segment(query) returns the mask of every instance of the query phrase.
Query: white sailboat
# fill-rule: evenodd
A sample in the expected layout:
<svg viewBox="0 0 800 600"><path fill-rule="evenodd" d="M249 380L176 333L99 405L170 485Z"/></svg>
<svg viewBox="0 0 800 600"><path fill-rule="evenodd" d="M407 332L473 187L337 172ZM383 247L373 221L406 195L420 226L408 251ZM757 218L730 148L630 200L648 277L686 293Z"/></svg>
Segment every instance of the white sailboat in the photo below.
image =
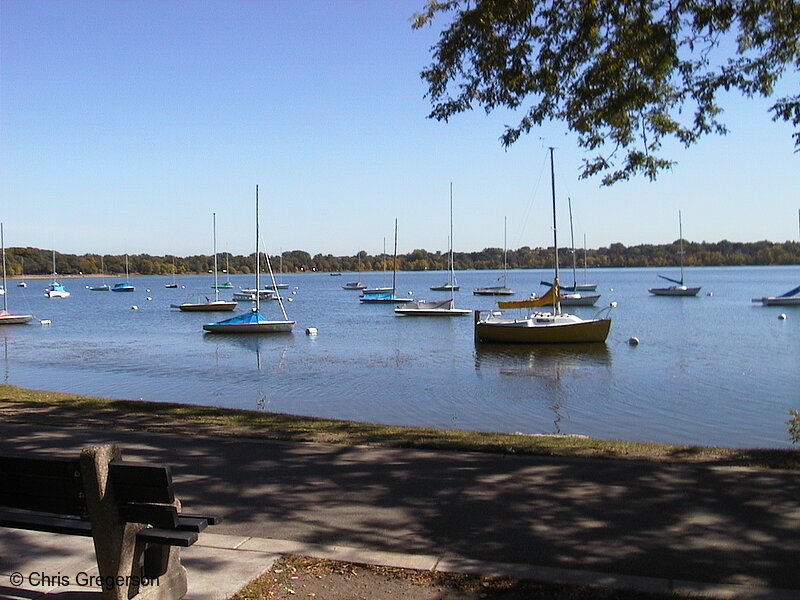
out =
<svg viewBox="0 0 800 600"><path fill-rule="evenodd" d="M502 284L498 286L486 286L477 288L473 290L473 295L513 295L515 292L511 289L507 287L507 225L507 220L504 216L504 252L503 267Z"/></svg>
<svg viewBox="0 0 800 600"><path fill-rule="evenodd" d="M397 315L406 316L465 316L471 312L467 309L461 309L455 308L455 291L459 288L455 283L455 278L453 256L453 221L452 217L453 211L452 181L450 187L450 235L449 252L450 258L449 265L450 273L449 284L450 298L446 300L432 301L420 300L411 302L402 306L395 307L394 311Z"/></svg>
<svg viewBox="0 0 800 600"><path fill-rule="evenodd" d="M260 294L255 294L255 308L250 312L239 315L223 321L203 325L203 330L214 333L288 333L292 331L295 322L289 319L279 293L275 292L284 320L269 320L260 311ZM255 262L256 270L255 289L259 290L260 286L259 233L259 210L258 187L256 185L255 216ZM267 254L267 263L272 284L276 285L274 274Z"/></svg>
<svg viewBox="0 0 800 600"><path fill-rule="evenodd" d="M393 267L392 282L391 288L376 288L363 290L362 294L358 299L363 303L388 303L392 304L412 302L413 298L407 297L397 296L395 292L396 288L397 247L397 219L395 219L394 242Z"/></svg>
<svg viewBox="0 0 800 600"><path fill-rule="evenodd" d="M0 325L25 324L33 318L33 315L15 314L8 311L8 293L3 293L3 307L0 313ZM4 241L3 224L0 222L0 247L2 247L2 289L6 291L6 265Z"/></svg>
<svg viewBox="0 0 800 600"><path fill-rule="evenodd" d="M55 251L54 249L52 254L53 258L53 281L45 290L45 296L49 298L64 298L69 297L70 294L63 285L59 283L56 279L57 276L55 258Z"/></svg>
<svg viewBox="0 0 800 600"><path fill-rule="evenodd" d="M101 275L102 281L101 285L93 286L86 286L91 291L110 291L110 287L105 281L105 276L104 259L103 255L100 256L101 262Z"/></svg>
<svg viewBox="0 0 800 600"><path fill-rule="evenodd" d="M173 281L170 283L164 285L164 287L170 289L175 289L179 287L176 281L176 275L175 258L173 255L172 260L172 277Z"/></svg>
<svg viewBox="0 0 800 600"><path fill-rule="evenodd" d="M177 308L182 311L189 312L212 312L233 311L238 303L234 301L225 301L219 299L219 290L217 286L218 278L218 271L216 245L216 214L212 212L213 233L214 271L214 292L215 296L213 301L207 298L205 302L187 302L171 305L172 308Z"/></svg>
<svg viewBox="0 0 800 600"><path fill-rule="evenodd" d="M366 285L357 280L358 281L348 282L342 286L342 289L349 290L362 290L367 289ZM358 260L357 273L361 273L361 250L358 253Z"/></svg>
<svg viewBox="0 0 800 600"><path fill-rule="evenodd" d="M672 282L674 285L662 288L649 288L649 293L660 296L696 296L702 287L689 287L684 284L684 259L681 212L679 210L679 218L680 270L680 280L676 280L662 275L658 275L663 279Z"/></svg>
<svg viewBox="0 0 800 600"><path fill-rule="evenodd" d="M572 262L573 284L571 287L562 287L560 290L562 306L594 306L601 294L588 294L580 292L576 274L577 268L577 263L575 247L571 203L571 198L568 198L569 213L570 221L570 229L572 252Z"/></svg>
<svg viewBox="0 0 800 600"><path fill-rule="evenodd" d="M800 306L800 286L799 286L779 296L767 296L759 298L753 298L751 302L761 303L765 306Z"/></svg>
<svg viewBox="0 0 800 600"><path fill-rule="evenodd" d="M585 320L561 311L559 288L558 251L556 219L556 202L553 157L554 148L550 147L550 154L554 247L554 280L551 289L540 298L516 301L498 301L499 308L537 308L552 304L552 312L533 312L522 318L510 318L491 310L487 318L481 318L481 311L475 311L475 341L482 342L517 343L536 344L605 342L609 332L611 321L608 315L609 307L601 310L594 318Z"/></svg>

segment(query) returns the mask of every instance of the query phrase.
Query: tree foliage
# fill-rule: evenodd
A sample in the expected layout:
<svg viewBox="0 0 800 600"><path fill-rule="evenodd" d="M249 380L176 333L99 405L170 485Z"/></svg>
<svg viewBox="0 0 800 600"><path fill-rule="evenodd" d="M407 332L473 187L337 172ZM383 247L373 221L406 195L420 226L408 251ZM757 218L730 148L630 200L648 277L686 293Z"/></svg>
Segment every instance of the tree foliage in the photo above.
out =
<svg viewBox="0 0 800 600"><path fill-rule="evenodd" d="M766 241L742 243L725 240L718 242L691 242L683 240L685 265L694 266L800 265L800 243L790 241L779 243ZM279 256L269 256L273 271L294 272L379 271L392 269L392 256L381 254L373 257L362 250L354 256L340 256L317 254L313 257L304 250L285 251ZM654 267L677 266L680 254L680 239L669 244L626 246L620 243L586 251L586 265L590 267ZM145 275L172 275L174 262L176 274L210 273L213 269L213 256L199 255L185 257L140 255L128 256L130 274ZM56 271L63 275L96 274L123 275L125 271L125 256L92 254L78 255L56 253ZM52 274L52 250L13 247L5 249L8 276L43 275ZM447 252L417 249L397 256L398 269L414 271L431 270L447 270L450 264ZM508 269L552 269L553 249L525 247L507 250ZM499 269L503 267L504 253L502 248L493 247L473 252L454 252L455 268L460 270L483 269ZM246 255L231 255L227 261L222 255L218 263L221 273L226 263L231 274L248 274L254 271L254 254ZM571 248L559 248L562 266L572 265ZM584 250L577 250L577 264L582 267L584 263ZM262 271L266 263L262 252Z"/></svg>
<svg viewBox="0 0 800 600"><path fill-rule="evenodd" d="M605 186L641 173L651 179L674 163L660 154L664 140L674 138L688 147L706 133L725 134L718 97L724 91L737 90L746 96L772 96L775 85L787 71L796 83L800 68L800 2L793 0L429 0L424 10L413 17L416 29L432 23L439 14L451 19L432 49L433 63L422 71L433 109L429 116L443 121L479 105L488 113L503 107L523 112L517 125L507 125L500 139L507 148L522 135L550 120L563 121L577 136L579 145L593 155L584 161L583 178L601 174ZM799 128L793 136L800 151L800 94L778 98L770 109L773 119L788 121Z"/></svg>

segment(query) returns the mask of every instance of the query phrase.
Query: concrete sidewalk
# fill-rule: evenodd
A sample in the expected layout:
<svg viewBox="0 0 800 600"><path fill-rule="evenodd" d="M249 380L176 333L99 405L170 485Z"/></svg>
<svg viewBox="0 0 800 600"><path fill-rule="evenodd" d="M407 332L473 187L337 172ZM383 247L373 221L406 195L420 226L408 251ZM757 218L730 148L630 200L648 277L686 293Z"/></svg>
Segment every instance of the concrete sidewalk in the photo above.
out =
<svg viewBox="0 0 800 600"><path fill-rule="evenodd" d="M277 555L289 552L372 564L527 577L544 580L609 585L663 591L712 592L722 597L800 597L800 574L794 566L800 553L800 475L794 472L602 460L584 460L288 443L0 424L0 451L62 452L67 455L90 443L112 442L120 445L124 458L172 465L177 493L187 511L220 515L226 520L201 535L200 545L184 551L193 598L224 598L233 592L219 590L219 582L236 579L236 590L268 567ZM44 535L0 529L0 571L7 573L6 556L18 558L27 541L8 547L9 535ZM229 560L246 570L221 577L214 569L225 570ZM53 558L45 546L28 566ZM57 550L82 541L59 536ZM213 584L202 586L205 576Z"/></svg>
<svg viewBox="0 0 800 600"><path fill-rule="evenodd" d="M443 555L418 555L373 551L349 547L312 545L292 541L203 533L198 543L182 552L182 562L187 569L188 592L184 600L227 600L248 583L272 567L276 559L285 554L294 554L326 559L401 568L481 575L505 576L543 582L598 586L647 592L672 593L736 600L795 600L798 596L797 591L751 586L728 585L632 576L528 565L477 561ZM0 600L56 600L67 597L71 600L99 600L99 588L85 585L86 576L97 575L97 569L91 540L37 532L0 530ZM50 581L60 577L67 577L72 585L58 585ZM20 583L15 579L20 573L25 579Z"/></svg>

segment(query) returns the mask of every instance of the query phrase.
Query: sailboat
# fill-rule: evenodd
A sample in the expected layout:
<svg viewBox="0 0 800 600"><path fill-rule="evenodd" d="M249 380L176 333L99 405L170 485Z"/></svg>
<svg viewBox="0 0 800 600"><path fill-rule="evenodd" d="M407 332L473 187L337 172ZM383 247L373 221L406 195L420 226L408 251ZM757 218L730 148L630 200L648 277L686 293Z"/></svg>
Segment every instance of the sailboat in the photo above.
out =
<svg viewBox="0 0 800 600"><path fill-rule="evenodd" d="M367 288L367 286L359 281L355 281L353 282L348 282L342 286L342 289L349 290L363 290ZM361 250L358 253L358 263L357 272L360 273L361 271Z"/></svg>
<svg viewBox="0 0 800 600"><path fill-rule="evenodd" d="M408 297L403 297L397 296L395 292L396 288L397 245L397 219L395 219L393 266L392 283L391 288L376 288L363 290L363 292L359 299L362 303L401 303L412 302L412 298Z"/></svg>
<svg viewBox="0 0 800 600"><path fill-rule="evenodd" d="M480 287L473 290L473 295L512 295L516 292L506 286L507 274L507 235L506 218L504 218L504 252L503 267L502 284L498 286L490 286Z"/></svg>
<svg viewBox="0 0 800 600"><path fill-rule="evenodd" d="M759 298L753 298L751 302L759 302L766 306L800 306L800 286L799 286L779 296L767 296Z"/></svg>
<svg viewBox="0 0 800 600"><path fill-rule="evenodd" d="M446 300L432 301L418 300L402 306L395 307L394 311L397 315L412 316L463 316L469 314L471 310L465 309L459 309L455 308L455 292L458 288L458 285L453 285L455 281L453 257L453 248L452 244L453 236L452 205L453 207L452 186L451 182L450 187L450 259L449 263L450 273L449 284L450 298Z"/></svg>
<svg viewBox="0 0 800 600"><path fill-rule="evenodd" d="M455 277L454 266L453 243L452 235L453 231L452 197L452 196L452 181L450 187L450 235L448 239L449 253L449 280L442 285L429 287L431 291L459 291L460 287L457 282Z"/></svg>
<svg viewBox="0 0 800 600"><path fill-rule="evenodd" d="M237 306L237 302L233 301L225 301L219 299L219 290L217 286L218 278L218 271L216 245L216 214L212 212L213 233L214 271L214 289L215 299L212 301L206 297L206 302L186 302L171 305L172 308L177 308L182 311L191 312L211 312L232 311Z"/></svg>
<svg viewBox="0 0 800 600"><path fill-rule="evenodd" d="M111 289L111 291L116 292L133 292L135 289L133 285L128 281L129 276L128 261L128 256L126 253L125 258L125 275L126 281L115 284Z"/></svg>
<svg viewBox="0 0 800 600"><path fill-rule="evenodd" d="M573 284L571 287L563 287L560 289L561 301L561 306L594 306L597 301L600 297L600 294L583 294L578 291L578 286L576 273L577 269L577 263L575 247L571 203L571 198L568 198L569 213L570 221L570 231L572 251L572 262Z"/></svg>
<svg viewBox="0 0 800 600"><path fill-rule="evenodd" d="M662 296L696 296L701 287L687 287L684 283L684 259L681 212L679 210L679 229L680 259L680 280L676 280L662 275L658 276L675 284L664 288L650 288L648 291L652 294Z"/></svg>
<svg viewBox="0 0 800 600"><path fill-rule="evenodd" d="M217 283L215 278L215 282L212 288L217 289L232 289L233 286L230 280L222 283ZM229 268L229 254L230 253L226 252L226 268L225 272L228 277L230 273Z"/></svg>
<svg viewBox="0 0 800 600"><path fill-rule="evenodd" d="M55 250L53 250L53 281L45 290L45 296L49 298L67 298L70 294L63 285L57 282L56 277L57 276L55 260Z"/></svg>
<svg viewBox="0 0 800 600"><path fill-rule="evenodd" d="M112 288L105 282L105 277L104 258L101 254L101 268L102 284L97 286L86 286L91 291L108 291Z"/></svg>
<svg viewBox="0 0 800 600"><path fill-rule="evenodd" d="M282 300L279 293L277 299L284 318L283 320L268 320L260 311L260 293L255 293L255 308L250 312L241 314L223 321L203 325L204 330L213 333L287 333L292 331L295 321L289 320ZM259 212L258 185L256 185L255 216L255 265L256 269L255 284L255 289L258 290L260 286L259 233ZM267 254L267 263L272 283L275 286L275 279Z"/></svg>
<svg viewBox="0 0 800 600"><path fill-rule="evenodd" d="M265 290L267 292L273 291L279 289L287 289L289 286L289 284L283 282L283 253L282 249L279 258L279 277L280 281L269 284L265 284L262 289L262 294L268 295L267 299L276 299L269 296L269 294L265 294Z"/></svg>
<svg viewBox="0 0 800 600"><path fill-rule="evenodd" d="M363 290L362 294L368 295L382 293L389 293L394 292L394 286L392 286L369 288L365 287L361 288L356 288ZM382 260L383 269L384 277L386 276L386 241L384 236L383 241L383 252L381 256Z"/></svg>
<svg viewBox="0 0 800 600"><path fill-rule="evenodd" d="M561 311L559 286L558 251L556 219L556 204L553 148L550 147L550 158L554 245L554 278L552 286L548 292L538 299L498 301L499 308L537 308L552 304L552 312L533 312L522 318L508 318L491 310L487 318L482 319L480 311L475 311L475 338L477 342L493 342L539 344L562 343L596 343L605 342L610 329L611 320L607 314L613 305L603 309L592 319L585 320Z"/></svg>
<svg viewBox="0 0 800 600"><path fill-rule="evenodd" d="M8 294L4 293L3 295L3 307L1 312L0 310L0 325L20 324L24 324L31 320L34 316L30 315L13 314L8 311ZM3 284L2 289L6 291L6 267L5 252L3 232L3 224L0 222L0 247L2 247L2 270Z"/></svg>
<svg viewBox="0 0 800 600"><path fill-rule="evenodd" d="M172 276L173 280L172 283L165 284L164 287L170 289L174 289L178 288L178 285L176 281L176 275L175 258L173 255L172 260Z"/></svg>
<svg viewBox="0 0 800 600"><path fill-rule="evenodd" d="M24 257L20 257L21 264L20 271L20 277L24 277ZM24 281L20 281L17 283L17 287L27 288L27 283Z"/></svg>

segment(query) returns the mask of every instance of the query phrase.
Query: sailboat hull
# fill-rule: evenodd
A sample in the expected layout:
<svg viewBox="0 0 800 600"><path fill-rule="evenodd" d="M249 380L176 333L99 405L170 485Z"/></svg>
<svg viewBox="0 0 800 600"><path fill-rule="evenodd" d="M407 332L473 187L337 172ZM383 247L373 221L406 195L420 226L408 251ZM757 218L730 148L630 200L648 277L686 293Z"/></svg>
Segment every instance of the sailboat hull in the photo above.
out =
<svg viewBox="0 0 800 600"><path fill-rule="evenodd" d="M33 316L31 315L20 315L8 313L4 311L0 311L0 325L20 324L24 324L32 320Z"/></svg>
<svg viewBox="0 0 800 600"><path fill-rule="evenodd" d="M453 300L437 301L431 301L419 300L403 306L399 306L394 309L395 314L405 316L441 316L445 317L458 316L466 316L472 312L468 309L455 309Z"/></svg>
<svg viewBox="0 0 800 600"><path fill-rule="evenodd" d="M234 323L216 323L203 325L203 330L213 333L291 333L295 322L293 321L254 321L256 322L232 324Z"/></svg>
<svg viewBox="0 0 800 600"><path fill-rule="evenodd" d="M604 343L610 330L611 319L598 319L566 324L537 325L535 317L526 319L490 320L475 322L475 334L477 342L500 343L541 344L574 343Z"/></svg>
<svg viewBox="0 0 800 600"><path fill-rule="evenodd" d="M590 295L575 293L569 293L561 295L560 300L561 306L594 306L600 296L599 294L594 294Z"/></svg>
<svg viewBox="0 0 800 600"><path fill-rule="evenodd" d="M441 286L434 286L430 287L430 291L460 291L460 285L452 285L446 284Z"/></svg>
<svg viewBox="0 0 800 600"><path fill-rule="evenodd" d="M231 311L235 309L237 305L237 302L218 301L214 301L207 303L184 303L176 305L170 305L174 308L178 308L182 311L191 312L212 312Z"/></svg>
<svg viewBox="0 0 800 600"><path fill-rule="evenodd" d="M512 295L516 292L506 287L502 286L496 287L484 287L473 290L473 295Z"/></svg>
<svg viewBox="0 0 800 600"><path fill-rule="evenodd" d="M651 288L648 290L650 294L661 296L696 296L702 287L671 286L666 288Z"/></svg>

